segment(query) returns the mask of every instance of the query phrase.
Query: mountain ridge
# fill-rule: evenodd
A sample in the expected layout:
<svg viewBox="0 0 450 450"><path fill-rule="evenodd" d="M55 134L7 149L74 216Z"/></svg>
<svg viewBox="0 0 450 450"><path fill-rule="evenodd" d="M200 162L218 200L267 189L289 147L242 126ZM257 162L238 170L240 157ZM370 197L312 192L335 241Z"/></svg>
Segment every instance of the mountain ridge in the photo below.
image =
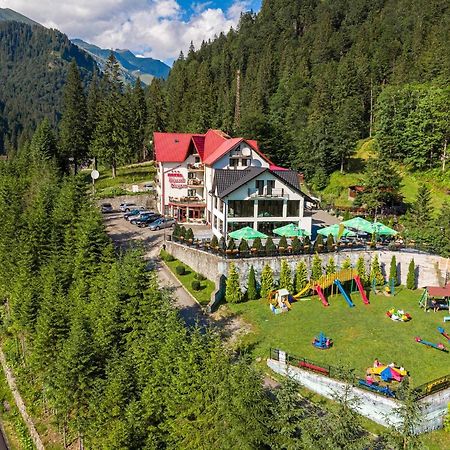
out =
<svg viewBox="0 0 450 450"><path fill-rule="evenodd" d="M15 21L20 23L24 23L28 25L35 26L39 26L43 27L41 24L15 11L9 8L0 8L0 21Z"/></svg>

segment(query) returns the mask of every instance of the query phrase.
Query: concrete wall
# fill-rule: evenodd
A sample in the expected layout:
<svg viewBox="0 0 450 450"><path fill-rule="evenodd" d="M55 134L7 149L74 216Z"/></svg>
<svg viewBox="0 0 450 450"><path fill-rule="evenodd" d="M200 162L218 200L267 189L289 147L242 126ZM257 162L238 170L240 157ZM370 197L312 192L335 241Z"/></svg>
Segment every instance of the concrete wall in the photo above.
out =
<svg viewBox="0 0 450 450"><path fill-rule="evenodd" d="M309 268L314 255L300 255L281 257L263 257L231 260L222 258L200 250L172 242L169 242L168 250L173 256L187 264L195 270L201 272L211 280L216 280L222 274L227 275L229 263L233 262L239 271L242 285L245 286L249 269L253 265L258 279L261 275L262 269L267 264L274 270L275 278L279 276L281 260L285 259L289 264L293 273L298 261L304 260ZM354 266L359 256L363 255L368 271L374 255L378 254L383 271L388 275L390 262L393 255L396 257L399 277L402 284L406 284L409 263L413 257L415 261L418 283L419 287L434 285L440 285L445 278L446 271L450 274L450 260L437 256L410 252L394 251L343 251L335 253L325 253L320 255L325 267L331 255L339 267L348 256Z"/></svg>
<svg viewBox="0 0 450 450"><path fill-rule="evenodd" d="M355 411L371 420L384 426L397 426L401 424L401 419L396 411L400 405L398 401L361 389L355 387L351 387L351 393L357 400ZM334 399L340 394L344 394L345 383L311 372L292 366L287 365L275 360L268 359L267 364L269 368L276 372L285 376L287 375L299 382L302 386L327 398ZM447 404L450 399L450 389L441 392L420 400L423 416L421 423L417 427L415 431L419 433L430 431L434 429L442 428L443 424L443 420L447 410Z"/></svg>

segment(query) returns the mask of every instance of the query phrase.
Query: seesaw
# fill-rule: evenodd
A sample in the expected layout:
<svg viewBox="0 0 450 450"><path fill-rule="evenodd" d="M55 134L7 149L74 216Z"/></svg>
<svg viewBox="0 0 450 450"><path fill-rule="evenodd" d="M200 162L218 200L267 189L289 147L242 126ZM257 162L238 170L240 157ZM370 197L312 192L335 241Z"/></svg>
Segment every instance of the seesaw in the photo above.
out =
<svg viewBox="0 0 450 450"><path fill-rule="evenodd" d="M415 337L415 341L417 342L436 349L444 352L448 352L448 351L442 343L437 343L437 344L429 342L424 340L419 337Z"/></svg>
<svg viewBox="0 0 450 450"><path fill-rule="evenodd" d="M440 334L444 337L450 342L450 336L449 334L445 332L444 328L440 327L437 328L437 329Z"/></svg>

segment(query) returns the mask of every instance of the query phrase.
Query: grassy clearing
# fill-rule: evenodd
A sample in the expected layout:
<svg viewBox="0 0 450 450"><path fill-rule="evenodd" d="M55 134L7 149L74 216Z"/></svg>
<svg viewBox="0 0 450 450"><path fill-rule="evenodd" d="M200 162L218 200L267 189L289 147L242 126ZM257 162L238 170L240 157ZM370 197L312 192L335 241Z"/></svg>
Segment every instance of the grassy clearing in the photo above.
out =
<svg viewBox="0 0 450 450"><path fill-rule="evenodd" d="M201 281L201 288L198 292L193 289L191 284L195 279L196 272L194 272L192 268L178 260L170 261L166 260L168 253L161 251L161 257L164 259L165 263L180 282L187 290L202 306L206 306L210 301L212 293L215 289L215 285L211 280L205 280ZM185 267L185 275L179 275L176 271L176 266L181 266Z"/></svg>
<svg viewBox="0 0 450 450"><path fill-rule="evenodd" d="M323 364L344 365L355 369L357 375L364 376L366 368L372 364L375 358L386 363L395 362L403 366L410 372L412 385L416 386L444 375L448 373L450 355L415 342L414 337L419 336L431 342L443 342L444 338L437 332L437 326L443 326L443 316L449 312L426 313L419 309L418 302L421 292L403 289L394 297L376 296L371 294L371 304L365 307L358 293L352 293L351 297L356 306L350 309L342 296L338 295L329 298L330 307L324 308L316 296L293 304L292 310L288 313L275 316L270 310L268 304L262 300L227 306L234 312L253 325L253 333L246 336L243 345L248 345L254 356L264 358L268 356L270 347L280 348L292 354L312 359ZM311 345L311 341L321 330L334 340L335 344L332 349L325 351L318 350ZM412 315L413 320L407 323L392 322L385 314L390 307L403 309Z"/></svg>

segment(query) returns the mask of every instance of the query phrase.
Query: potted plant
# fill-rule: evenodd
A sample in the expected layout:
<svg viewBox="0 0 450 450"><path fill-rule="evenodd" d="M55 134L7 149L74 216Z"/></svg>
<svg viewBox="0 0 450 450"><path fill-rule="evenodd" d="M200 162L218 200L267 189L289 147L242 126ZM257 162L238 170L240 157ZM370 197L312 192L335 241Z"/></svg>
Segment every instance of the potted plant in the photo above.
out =
<svg viewBox="0 0 450 450"><path fill-rule="evenodd" d="M190 228L189 227L186 231L185 236L185 240L190 244L192 244L194 239L194 234L192 229Z"/></svg>
<svg viewBox="0 0 450 450"><path fill-rule="evenodd" d="M303 242L303 248L305 253L308 253L310 249L310 238L307 236L306 236Z"/></svg>
<svg viewBox="0 0 450 450"><path fill-rule="evenodd" d="M299 239L296 235L291 241L291 243L292 253L296 254L300 253L301 248L301 244Z"/></svg>
<svg viewBox="0 0 450 450"><path fill-rule="evenodd" d="M210 248L214 251L216 252L219 248L219 243L217 238L214 234L209 244Z"/></svg>
<svg viewBox="0 0 450 450"><path fill-rule="evenodd" d="M280 239L278 247L278 251L279 249L280 253L282 253L287 249L288 245L287 246L287 241L285 236L282 236Z"/></svg>
<svg viewBox="0 0 450 450"><path fill-rule="evenodd" d="M183 242L186 238L186 232L187 232L186 228L182 225L180 227L179 235L180 241L182 241Z"/></svg>
<svg viewBox="0 0 450 450"><path fill-rule="evenodd" d="M262 247L261 239L258 237L253 240L251 251L254 254L256 254L261 251Z"/></svg>
<svg viewBox="0 0 450 450"><path fill-rule="evenodd" d="M226 249L226 253L231 255L236 248L235 242L233 238L229 238L228 244Z"/></svg>
<svg viewBox="0 0 450 450"><path fill-rule="evenodd" d="M249 250L248 244L246 239L241 239L239 247L239 252L244 256L248 254Z"/></svg>
<svg viewBox="0 0 450 450"><path fill-rule="evenodd" d="M265 249L266 253L267 256L273 255L276 251L276 247L271 237L269 236L266 241Z"/></svg>

